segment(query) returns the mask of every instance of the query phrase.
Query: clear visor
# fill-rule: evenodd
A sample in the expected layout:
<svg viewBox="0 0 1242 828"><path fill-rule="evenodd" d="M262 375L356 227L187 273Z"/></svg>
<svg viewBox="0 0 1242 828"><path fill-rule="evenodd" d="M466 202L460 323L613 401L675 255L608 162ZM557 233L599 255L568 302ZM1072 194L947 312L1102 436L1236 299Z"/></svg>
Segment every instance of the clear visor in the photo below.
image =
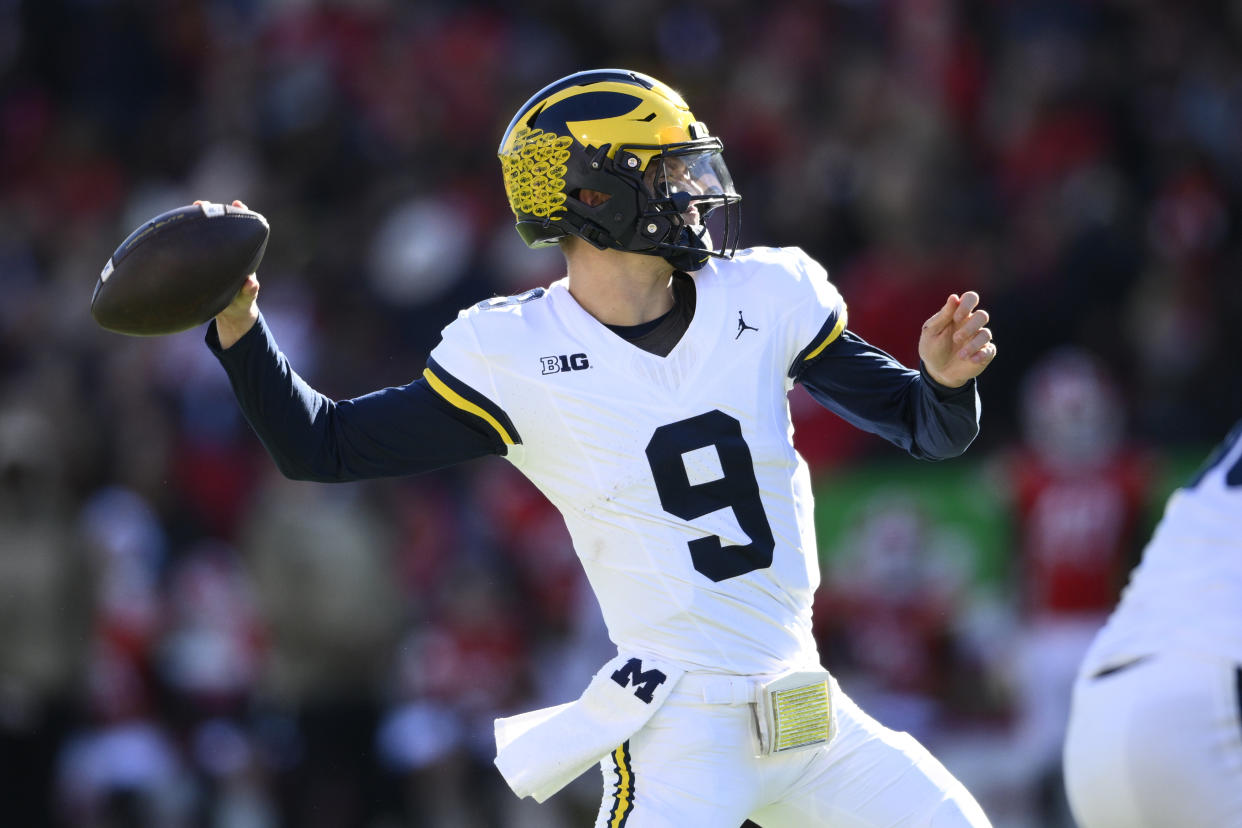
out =
<svg viewBox="0 0 1242 828"><path fill-rule="evenodd" d="M669 199L680 192L692 197L700 213L705 214L713 208L722 204L730 197L737 198L732 180L719 147L705 150L668 150L652 159L644 173L644 181L656 199Z"/></svg>

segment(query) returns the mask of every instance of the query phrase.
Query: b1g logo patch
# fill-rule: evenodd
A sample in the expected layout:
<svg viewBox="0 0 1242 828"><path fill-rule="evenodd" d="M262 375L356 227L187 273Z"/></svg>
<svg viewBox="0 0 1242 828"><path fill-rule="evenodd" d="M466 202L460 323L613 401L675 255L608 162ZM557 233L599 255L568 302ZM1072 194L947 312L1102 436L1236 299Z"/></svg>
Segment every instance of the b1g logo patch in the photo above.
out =
<svg viewBox="0 0 1242 828"><path fill-rule="evenodd" d="M591 368L586 353L576 353L578 354L550 356L540 357L543 375L582 370Z"/></svg>

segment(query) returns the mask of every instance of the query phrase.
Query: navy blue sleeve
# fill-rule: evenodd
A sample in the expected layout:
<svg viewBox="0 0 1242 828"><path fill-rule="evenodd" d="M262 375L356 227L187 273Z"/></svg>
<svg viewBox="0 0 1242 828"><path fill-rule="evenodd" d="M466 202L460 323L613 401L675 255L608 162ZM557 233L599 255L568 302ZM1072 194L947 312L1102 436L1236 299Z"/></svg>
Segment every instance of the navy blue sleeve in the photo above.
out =
<svg viewBox="0 0 1242 828"><path fill-rule="evenodd" d="M495 434L461 420L455 409L432 391L423 378L404 386L383 389L351 400L335 401L314 390L295 373L261 317L248 333L227 350L221 349L214 321L209 326L205 340L225 369L245 417L283 474L293 479L335 482L420 473L491 454L505 454L506 447Z"/></svg>
<svg viewBox="0 0 1242 828"><path fill-rule="evenodd" d="M980 410L975 379L958 388L948 388L935 381L921 368L917 371L906 367L885 352L846 330L813 362L801 369L794 379L802 384L816 401L860 429L881 436L917 458L932 460L954 457L964 452L978 434Z"/></svg>

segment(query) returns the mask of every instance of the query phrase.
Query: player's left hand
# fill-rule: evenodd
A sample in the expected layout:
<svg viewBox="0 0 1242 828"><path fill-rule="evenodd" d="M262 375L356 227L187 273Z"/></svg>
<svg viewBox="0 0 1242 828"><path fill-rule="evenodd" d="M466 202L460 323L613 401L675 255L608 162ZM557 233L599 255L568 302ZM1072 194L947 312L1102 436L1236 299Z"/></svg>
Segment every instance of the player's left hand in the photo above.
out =
<svg viewBox="0 0 1242 828"><path fill-rule="evenodd" d="M960 295L951 294L942 308L924 323L919 340L919 354L927 371L937 382L949 387L959 387L980 374L994 359L997 352L990 329L986 327L989 317L987 311L979 308L980 297L975 291L968 291Z"/></svg>

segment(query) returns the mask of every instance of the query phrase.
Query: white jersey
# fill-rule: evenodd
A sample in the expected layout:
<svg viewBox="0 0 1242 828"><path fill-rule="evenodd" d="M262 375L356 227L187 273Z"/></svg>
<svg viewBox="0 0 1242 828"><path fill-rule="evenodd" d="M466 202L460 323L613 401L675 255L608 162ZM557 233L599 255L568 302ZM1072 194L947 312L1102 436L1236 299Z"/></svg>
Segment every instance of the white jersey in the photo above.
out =
<svg viewBox="0 0 1242 828"><path fill-rule="evenodd" d="M1175 492L1116 609L1090 649L1082 668L1088 675L1140 656L1171 650L1221 657L1242 664L1242 425L1241 421L1206 465L1206 470L1190 485Z"/></svg>
<svg viewBox="0 0 1242 828"><path fill-rule="evenodd" d="M485 419L509 446L506 456L561 510L614 642L625 651L646 653L690 669L746 674L776 673L793 664L818 663L811 631L811 603L819 578L809 469L793 448L788 398L794 362L812 357L839 335L846 322L845 305L822 267L797 249L760 248L739 253L732 261L713 260L695 274L696 312L681 339L666 358L638 349L595 319L574 300L563 278L548 288L466 309L445 330L424 374L433 388L450 402Z"/></svg>

